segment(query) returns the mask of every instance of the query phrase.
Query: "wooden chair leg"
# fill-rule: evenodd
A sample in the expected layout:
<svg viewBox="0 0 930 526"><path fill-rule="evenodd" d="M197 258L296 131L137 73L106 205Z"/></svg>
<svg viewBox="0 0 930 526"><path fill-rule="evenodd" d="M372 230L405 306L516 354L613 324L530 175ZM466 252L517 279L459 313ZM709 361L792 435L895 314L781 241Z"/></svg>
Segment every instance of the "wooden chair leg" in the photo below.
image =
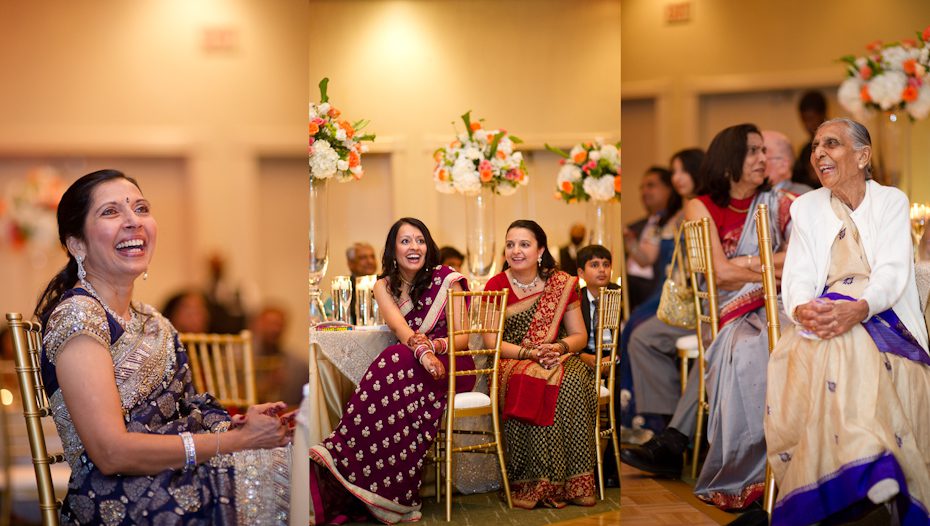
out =
<svg viewBox="0 0 930 526"><path fill-rule="evenodd" d="M434 442L433 446L434 448L435 472L435 496L437 504L441 504L441 466L443 461L441 454L440 442L445 439L441 433Z"/></svg>

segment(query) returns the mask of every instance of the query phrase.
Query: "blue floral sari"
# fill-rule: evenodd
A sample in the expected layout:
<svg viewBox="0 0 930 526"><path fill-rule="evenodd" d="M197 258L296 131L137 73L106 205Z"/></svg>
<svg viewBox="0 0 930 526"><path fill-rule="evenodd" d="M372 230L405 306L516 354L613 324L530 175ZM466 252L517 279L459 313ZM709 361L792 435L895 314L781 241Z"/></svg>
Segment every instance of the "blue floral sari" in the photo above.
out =
<svg viewBox="0 0 930 526"><path fill-rule="evenodd" d="M126 330L84 289L73 289L65 293L45 324L42 361L42 376L57 428L72 472L61 512L63 524L191 524L286 524L289 501L289 474L290 448L251 450L216 456L189 470L169 469L152 476L104 475L89 458L76 431L58 384L55 363L61 347L76 335L87 335L110 349L127 432L169 435L226 432L231 419L210 394L194 394L187 353L178 340L177 333L168 321L150 306L134 304L132 308L138 313L137 323Z"/></svg>

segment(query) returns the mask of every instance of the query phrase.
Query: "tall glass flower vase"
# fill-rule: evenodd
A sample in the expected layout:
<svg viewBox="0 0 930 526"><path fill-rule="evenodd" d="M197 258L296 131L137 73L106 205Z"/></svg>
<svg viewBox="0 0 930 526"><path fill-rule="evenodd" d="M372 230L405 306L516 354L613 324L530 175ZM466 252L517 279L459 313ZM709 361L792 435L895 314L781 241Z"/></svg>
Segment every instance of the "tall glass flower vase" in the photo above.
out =
<svg viewBox="0 0 930 526"><path fill-rule="evenodd" d="M465 196L466 248L466 258L470 281L470 289L479 291L495 272L496 260L494 216L494 195L491 189L483 187L478 194Z"/></svg>
<svg viewBox="0 0 930 526"><path fill-rule="evenodd" d="M878 136L878 143L877 154L877 158L873 164L876 169L875 179L883 184L897 187L912 198L911 149L911 121L905 110L887 111L879 113Z"/></svg>
<svg viewBox="0 0 930 526"><path fill-rule="evenodd" d="M613 251L616 249L615 244L621 234L618 223L619 205L615 200L604 201L592 199L588 201L587 220L587 224L589 232L589 243L601 245Z"/></svg>
<svg viewBox="0 0 930 526"><path fill-rule="evenodd" d="M328 245L329 241L328 210L328 196L327 179L322 179L310 177L309 204L310 219L309 226L309 295L310 303L309 308L310 322L311 326L326 320L326 315L321 292L319 286L326 272L328 265Z"/></svg>

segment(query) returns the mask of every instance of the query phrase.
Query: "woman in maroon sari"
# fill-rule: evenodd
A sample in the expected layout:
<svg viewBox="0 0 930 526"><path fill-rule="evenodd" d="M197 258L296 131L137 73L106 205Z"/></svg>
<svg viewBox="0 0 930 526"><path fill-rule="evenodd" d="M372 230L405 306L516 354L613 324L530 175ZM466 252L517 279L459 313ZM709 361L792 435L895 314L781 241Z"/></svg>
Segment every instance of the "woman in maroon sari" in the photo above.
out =
<svg viewBox="0 0 930 526"><path fill-rule="evenodd" d="M467 289L465 278L450 268L438 265L438 249L425 225L415 218L402 218L393 225L388 234L383 253L382 273L374 288L375 298L386 322L401 343L387 347L370 366L346 407L341 421L324 442L310 449L311 467L310 475L312 523L344 523L360 512L388 524L419 520L421 504L419 494L423 461L435 438L446 403L447 385L446 374L448 341L445 309L448 289L460 291ZM474 386L474 376L458 379L458 391L470 391ZM458 370L475 368L472 358L457 358ZM459 348L468 344L465 337L455 342Z"/></svg>
<svg viewBox="0 0 930 526"><path fill-rule="evenodd" d="M508 227L505 246L506 265L504 271L489 280L484 290L508 290L508 296L500 366L501 385L500 396L503 413L507 468L514 506L529 509L540 505L559 508L569 503L588 506L595 504L594 466L595 460L593 433L597 408L597 399L593 390L594 372L577 355L587 345L587 336L581 312L577 278L557 270L555 262L548 250L546 234L536 222L518 219Z"/></svg>

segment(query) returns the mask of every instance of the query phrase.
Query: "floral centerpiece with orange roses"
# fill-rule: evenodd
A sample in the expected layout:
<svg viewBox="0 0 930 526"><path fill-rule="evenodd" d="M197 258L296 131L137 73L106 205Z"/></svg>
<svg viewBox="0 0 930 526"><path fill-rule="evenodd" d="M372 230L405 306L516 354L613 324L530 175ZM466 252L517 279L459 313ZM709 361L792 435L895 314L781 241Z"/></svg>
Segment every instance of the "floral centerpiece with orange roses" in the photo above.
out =
<svg viewBox="0 0 930 526"><path fill-rule="evenodd" d="M892 111L905 110L912 120L920 120L930 114L930 44L930 25L918 34L916 39L908 39L888 44L876 40L867 46L868 54L860 57L846 56L841 59L847 66L848 77L841 85L838 92L838 100L846 110L861 118L870 110Z"/></svg>
<svg viewBox="0 0 930 526"><path fill-rule="evenodd" d="M309 106L309 167L311 179L327 179L333 177L342 182L360 179L364 173L361 163L361 154L367 151L367 146L362 143L375 140L375 135L358 133L369 123L362 119L353 123L340 118L341 112L330 103L327 93L328 78L324 78L319 84L321 96L319 104L311 102Z"/></svg>
<svg viewBox="0 0 930 526"><path fill-rule="evenodd" d="M433 175L437 191L444 193L461 193L467 195L477 194L484 187L500 195L509 195L528 183L529 179L522 153L514 151L514 146L522 142L518 137L508 134L504 129L484 129L480 122L472 122L469 111L461 116L465 126L465 132L458 133L456 138L447 146L439 148L433 153L436 164Z"/></svg>
<svg viewBox="0 0 930 526"><path fill-rule="evenodd" d="M546 145L548 150L564 158L560 160L561 167L557 177L557 190L555 196L569 203L591 200L601 201L620 200L621 194L621 156L620 143L606 145L600 138L594 141L577 144L567 153L561 149Z"/></svg>
<svg viewBox="0 0 930 526"><path fill-rule="evenodd" d="M58 233L56 215L58 204L66 188L65 183L56 170L49 166L39 166L29 171L24 178L12 181L6 188L0 204L0 224L2 228L0 239L4 239L15 249L31 248L46 249L58 243Z"/></svg>

